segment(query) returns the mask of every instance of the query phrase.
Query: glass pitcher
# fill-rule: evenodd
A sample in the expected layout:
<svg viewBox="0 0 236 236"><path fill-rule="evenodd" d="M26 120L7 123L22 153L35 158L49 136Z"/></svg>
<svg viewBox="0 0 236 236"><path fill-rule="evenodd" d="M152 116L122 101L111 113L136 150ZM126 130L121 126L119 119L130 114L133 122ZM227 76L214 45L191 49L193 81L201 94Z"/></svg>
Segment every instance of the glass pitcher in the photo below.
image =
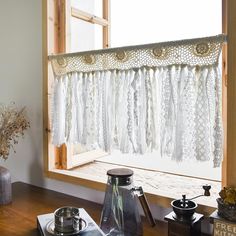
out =
<svg viewBox="0 0 236 236"><path fill-rule="evenodd" d="M104 233L109 236L141 236L143 233L141 218L138 209L137 199L139 198L145 214L147 217L151 225L154 226L155 222L153 218L145 196L141 187L134 187L133 182L133 171L129 169L125 168L115 168L117 169L112 169L107 172L108 178L107 186L105 195L103 208L101 216L100 226Z"/></svg>

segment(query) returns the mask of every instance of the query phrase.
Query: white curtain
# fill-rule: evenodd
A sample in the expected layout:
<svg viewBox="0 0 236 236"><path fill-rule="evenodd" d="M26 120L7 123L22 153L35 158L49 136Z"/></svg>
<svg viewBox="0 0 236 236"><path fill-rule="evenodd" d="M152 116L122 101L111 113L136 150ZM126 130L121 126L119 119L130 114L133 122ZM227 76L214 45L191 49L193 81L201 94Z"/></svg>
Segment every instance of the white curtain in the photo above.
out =
<svg viewBox="0 0 236 236"><path fill-rule="evenodd" d="M200 66L196 64L181 63L161 66L143 66L136 68L96 70L82 72L78 70L57 74L53 85L52 124L52 136L53 144L58 146L64 143L75 144L79 143L85 145L89 149L100 148L106 151L111 151L114 147L124 153L138 153L143 154L156 149L162 157L169 157L177 161L192 159L203 161L213 160L215 167L220 165L223 153L222 109L221 98L221 76L218 70L218 63L206 63ZM65 66L57 58L57 63L61 65L60 69L64 70Z"/></svg>
<svg viewBox="0 0 236 236"><path fill-rule="evenodd" d="M113 148L117 148L124 152L144 153L154 149L159 150L161 156L168 156L178 161L185 159L209 160L214 159L215 166L219 165L222 154L222 140L221 103L221 77L216 66L197 67L172 65L168 67L144 68L135 70L91 72L87 73L71 73L55 80L54 89L53 124L53 144L58 145L65 143L81 143L92 149L99 148L109 151Z"/></svg>

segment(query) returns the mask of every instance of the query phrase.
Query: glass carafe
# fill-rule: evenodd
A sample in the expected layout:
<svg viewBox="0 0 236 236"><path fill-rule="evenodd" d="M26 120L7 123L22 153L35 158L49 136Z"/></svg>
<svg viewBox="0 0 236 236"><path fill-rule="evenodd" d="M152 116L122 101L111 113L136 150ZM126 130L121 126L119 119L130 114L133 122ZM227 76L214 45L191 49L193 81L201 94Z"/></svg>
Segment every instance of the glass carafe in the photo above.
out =
<svg viewBox="0 0 236 236"><path fill-rule="evenodd" d="M137 202L139 197L145 213L148 217L149 221L152 226L156 224L152 216L148 205L146 199L144 195L141 187L135 188L133 184L133 171L129 169L125 168L117 168L107 171L108 179L104 202L101 218L100 226L104 233L109 236L141 236L143 233L142 225Z"/></svg>

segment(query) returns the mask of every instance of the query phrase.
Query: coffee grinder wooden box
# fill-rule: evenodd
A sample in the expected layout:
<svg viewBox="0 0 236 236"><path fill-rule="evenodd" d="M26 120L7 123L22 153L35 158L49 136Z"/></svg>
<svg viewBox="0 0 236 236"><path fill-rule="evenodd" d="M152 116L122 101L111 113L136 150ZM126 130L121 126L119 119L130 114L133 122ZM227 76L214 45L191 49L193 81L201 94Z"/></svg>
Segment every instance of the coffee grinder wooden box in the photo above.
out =
<svg viewBox="0 0 236 236"><path fill-rule="evenodd" d="M202 214L194 213L192 217L188 220L184 219L178 219L178 218L174 212L172 210L172 212L167 215L166 215L164 219L168 222L168 236L200 236L201 234L201 222L204 216Z"/></svg>
<svg viewBox="0 0 236 236"><path fill-rule="evenodd" d="M236 236L236 222L233 222L226 220L218 215L217 210L213 212L210 217L211 223L213 223L213 236Z"/></svg>

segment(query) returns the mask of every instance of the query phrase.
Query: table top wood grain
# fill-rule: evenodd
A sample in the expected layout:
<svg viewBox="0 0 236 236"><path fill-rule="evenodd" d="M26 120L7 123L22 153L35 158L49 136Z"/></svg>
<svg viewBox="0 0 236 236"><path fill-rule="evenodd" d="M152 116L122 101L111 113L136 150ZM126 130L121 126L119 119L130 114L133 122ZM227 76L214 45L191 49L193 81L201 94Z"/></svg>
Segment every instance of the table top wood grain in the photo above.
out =
<svg viewBox="0 0 236 236"><path fill-rule="evenodd" d="M64 194L20 182L16 182L12 184L12 195L13 193L12 203L5 205L0 205L0 236L38 236L40 235L37 229L36 217L39 215L54 212L58 208L64 206L74 206L84 208L94 220L95 222L99 224L100 214L101 214L102 206L99 204ZM143 219L144 232L144 236L166 236L168 233L167 227L167 223L158 221L156 226L153 228L150 227L145 219Z"/></svg>

